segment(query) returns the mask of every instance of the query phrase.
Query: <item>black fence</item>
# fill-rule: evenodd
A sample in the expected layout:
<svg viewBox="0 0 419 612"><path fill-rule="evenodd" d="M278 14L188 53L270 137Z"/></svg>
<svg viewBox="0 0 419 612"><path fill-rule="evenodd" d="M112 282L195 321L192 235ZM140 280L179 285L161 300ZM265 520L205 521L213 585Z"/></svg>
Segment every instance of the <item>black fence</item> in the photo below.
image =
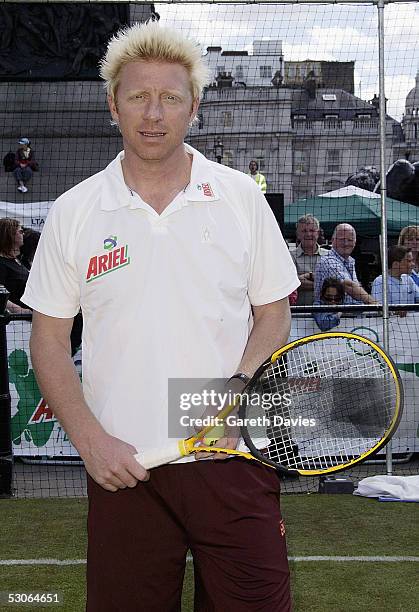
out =
<svg viewBox="0 0 419 612"><path fill-rule="evenodd" d="M31 328L31 315L5 315L0 318L0 494L4 497L74 497L86 495L86 481L83 463L58 422L42 397L36 382L29 354L29 340ZM405 388L405 405L402 421L392 441L392 474L409 475L417 474L419 469L419 305L399 305L390 307L389 327L389 351L399 369ZM378 306L292 306L293 316L291 339L321 332L312 314L337 311L342 313L339 324L333 331L354 332L383 345L383 327L382 308ZM371 459L343 473L343 477L356 482L365 477L386 473L386 453L385 449ZM319 490L319 477L301 477L283 480L284 492L313 492ZM72 358L81 375L82 354L80 349Z"/></svg>

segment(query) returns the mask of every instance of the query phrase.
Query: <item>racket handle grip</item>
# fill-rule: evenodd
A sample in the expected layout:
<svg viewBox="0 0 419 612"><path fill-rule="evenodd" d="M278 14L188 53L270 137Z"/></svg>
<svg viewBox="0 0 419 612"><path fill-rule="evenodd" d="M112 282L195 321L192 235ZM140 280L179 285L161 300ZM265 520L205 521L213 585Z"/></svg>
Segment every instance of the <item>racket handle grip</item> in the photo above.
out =
<svg viewBox="0 0 419 612"><path fill-rule="evenodd" d="M137 453L134 457L146 470L150 469L175 461L183 456L179 446L179 441L172 441L174 442L163 448L150 449Z"/></svg>

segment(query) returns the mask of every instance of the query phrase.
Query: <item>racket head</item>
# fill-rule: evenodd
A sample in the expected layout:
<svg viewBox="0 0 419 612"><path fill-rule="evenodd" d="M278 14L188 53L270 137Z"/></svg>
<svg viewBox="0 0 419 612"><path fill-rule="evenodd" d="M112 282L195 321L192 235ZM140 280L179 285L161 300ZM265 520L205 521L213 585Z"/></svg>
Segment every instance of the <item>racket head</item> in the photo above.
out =
<svg viewBox="0 0 419 612"><path fill-rule="evenodd" d="M378 345L365 337L346 332L330 332L309 336L289 343L276 352L257 370L246 388L239 409L242 436L253 457L284 472L291 472L306 476L312 476L341 471L361 462L379 451L389 441L396 430L402 415L404 394L399 373L391 357ZM289 394L289 405L273 406L272 400L268 401L268 408L260 401L253 402L254 397L275 394Z"/></svg>

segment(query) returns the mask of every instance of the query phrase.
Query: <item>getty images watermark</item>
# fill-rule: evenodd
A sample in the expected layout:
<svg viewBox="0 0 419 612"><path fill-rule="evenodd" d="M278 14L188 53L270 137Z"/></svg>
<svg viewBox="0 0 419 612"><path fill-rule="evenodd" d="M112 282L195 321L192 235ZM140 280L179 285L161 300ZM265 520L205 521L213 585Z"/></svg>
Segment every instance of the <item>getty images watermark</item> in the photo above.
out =
<svg viewBox="0 0 419 612"><path fill-rule="evenodd" d="M292 397L284 382L284 391L268 392L264 390L240 393L229 390L225 379L213 379L209 381L202 379L169 379L169 437L186 437L205 427L219 427L223 425L256 429L260 428L261 433L266 433L266 429L272 427L286 427L309 428L316 426L316 419L300 416L293 407ZM234 405L234 409L225 418L220 418L220 414L226 407Z"/></svg>

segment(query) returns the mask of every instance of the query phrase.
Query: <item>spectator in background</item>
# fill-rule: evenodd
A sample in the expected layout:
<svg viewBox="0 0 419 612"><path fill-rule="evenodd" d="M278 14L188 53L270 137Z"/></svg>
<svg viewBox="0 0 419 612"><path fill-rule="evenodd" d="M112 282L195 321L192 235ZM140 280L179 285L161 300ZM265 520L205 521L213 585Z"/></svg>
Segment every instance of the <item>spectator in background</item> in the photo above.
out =
<svg viewBox="0 0 419 612"><path fill-rule="evenodd" d="M414 266L410 275L413 280L414 280L415 284L419 286L419 226L407 226L402 229L400 233L398 241L398 245L407 247L411 250L413 257Z"/></svg>
<svg viewBox="0 0 419 612"><path fill-rule="evenodd" d="M345 293L344 304L376 304L375 300L363 289L357 278L355 268L355 261L351 256L356 244L356 233L354 228L349 224L343 223L336 226L332 238L332 248L326 255L322 256L315 270L315 301L319 301L323 284L327 278L336 278L342 282L344 287Z"/></svg>
<svg viewBox="0 0 419 612"><path fill-rule="evenodd" d="M20 262L29 270L31 269L33 260L41 234L37 231L30 228L24 228L23 243L20 249ZM81 344L82 338L83 321L81 312L79 312L74 319L70 336L71 352L72 356L77 352Z"/></svg>
<svg viewBox="0 0 419 612"><path fill-rule="evenodd" d="M317 218L310 214L306 214L297 221L296 228L296 237L297 247L290 249L291 256L295 264L301 285L298 291L298 296L297 305L309 305L313 304L314 294L314 271L322 256L327 254L328 250L321 248L318 243L320 228L319 222Z"/></svg>
<svg viewBox="0 0 419 612"><path fill-rule="evenodd" d="M410 276L414 266L414 261L412 252L408 247L396 245L388 248L388 300L389 304L410 304L419 303L419 287ZM374 280L371 291L372 295L377 301L382 302L383 294L383 279L381 274Z"/></svg>
<svg viewBox="0 0 419 612"><path fill-rule="evenodd" d="M23 236L23 243L20 249L20 262L29 270L30 270L38 243L41 235L39 232L30 228L25 228Z"/></svg>
<svg viewBox="0 0 419 612"><path fill-rule="evenodd" d="M324 280L321 290L320 300L314 302L315 305L334 305L343 304L345 296L345 292L343 284L341 281L335 278L328 278ZM327 331L339 325L342 312L314 312L313 316L319 328L323 331Z"/></svg>
<svg viewBox="0 0 419 612"><path fill-rule="evenodd" d="M2 218L0 221L0 284L4 286L10 293L7 309L14 314L27 314L32 312L20 301L25 289L29 273L28 269L19 261L20 249L23 243L23 235L24 231L19 221L11 218Z"/></svg>
<svg viewBox="0 0 419 612"><path fill-rule="evenodd" d="M325 233L322 227L320 227L319 230L318 244L321 246L327 246L327 241L325 235ZM327 250L329 250L328 248Z"/></svg>
<svg viewBox="0 0 419 612"><path fill-rule="evenodd" d="M298 297L298 292L299 291L295 290L288 296L289 302L290 305L293 306L297 305Z"/></svg>
<svg viewBox="0 0 419 612"><path fill-rule="evenodd" d="M34 158L34 153L30 145L31 144L28 138L21 138L19 141L19 146L16 153L15 162L15 168L13 173L17 183L17 190L25 194L28 190L26 183L31 179L33 171L38 171L38 165Z"/></svg>
<svg viewBox="0 0 419 612"><path fill-rule="evenodd" d="M262 193L266 193L267 189L267 184L265 176L259 172L258 171L258 164L255 160L251 160L249 164L249 174L255 181L259 186L262 192Z"/></svg>

